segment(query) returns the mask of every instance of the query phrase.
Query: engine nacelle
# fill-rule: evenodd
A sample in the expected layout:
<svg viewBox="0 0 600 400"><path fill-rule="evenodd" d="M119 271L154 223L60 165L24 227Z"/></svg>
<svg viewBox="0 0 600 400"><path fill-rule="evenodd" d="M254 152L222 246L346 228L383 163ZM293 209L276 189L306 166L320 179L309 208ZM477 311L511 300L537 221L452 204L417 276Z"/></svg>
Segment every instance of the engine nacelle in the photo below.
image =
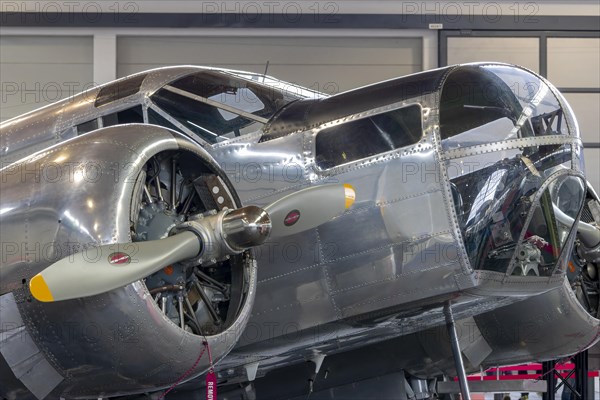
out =
<svg viewBox="0 0 600 400"><path fill-rule="evenodd" d="M101 295L54 303L40 303L31 297L27 284L30 278L54 262L77 252L85 251L93 262L95 246L113 243L130 243L130 254L135 262L135 242L163 238L192 215L212 215L226 208L238 208L240 203L232 185L209 154L187 137L157 126L132 124L100 129L25 158L2 169L0 226L3 246L0 268L0 297L3 309L0 332L5 339L0 362L5 396L28 390L38 396L77 398L122 395L168 387L184 376L189 380L209 369L209 358L203 342L206 338L214 363L225 356L237 342L247 323L253 303L256 284L256 265L251 250L222 260L211 260L200 265L171 265L143 280ZM36 364L23 374L22 365ZM89 376L94 376L94 384L90 385ZM122 244L115 251L125 250Z"/></svg>

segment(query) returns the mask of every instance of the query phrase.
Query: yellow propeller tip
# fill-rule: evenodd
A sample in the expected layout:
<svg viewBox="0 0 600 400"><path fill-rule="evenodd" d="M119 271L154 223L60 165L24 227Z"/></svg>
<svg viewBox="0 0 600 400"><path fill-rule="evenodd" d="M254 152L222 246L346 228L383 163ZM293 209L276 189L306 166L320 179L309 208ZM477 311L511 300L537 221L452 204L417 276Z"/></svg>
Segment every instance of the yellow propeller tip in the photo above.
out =
<svg viewBox="0 0 600 400"><path fill-rule="evenodd" d="M42 302L53 302L54 299L50 290L42 275L38 274L31 279L29 284L30 290L33 296L38 300Z"/></svg>
<svg viewBox="0 0 600 400"><path fill-rule="evenodd" d="M347 184L344 184L345 196L345 208L348 209L354 203L356 198L356 194L354 189L351 185Z"/></svg>

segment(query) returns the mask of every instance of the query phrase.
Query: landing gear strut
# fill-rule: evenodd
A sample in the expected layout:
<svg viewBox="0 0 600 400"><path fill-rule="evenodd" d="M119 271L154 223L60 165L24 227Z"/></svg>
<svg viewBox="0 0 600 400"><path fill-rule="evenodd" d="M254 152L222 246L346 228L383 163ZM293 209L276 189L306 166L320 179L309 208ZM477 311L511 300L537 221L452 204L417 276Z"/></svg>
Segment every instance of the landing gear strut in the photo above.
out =
<svg viewBox="0 0 600 400"><path fill-rule="evenodd" d="M456 371L458 376L461 393L463 400L471 400L467 379L467 377L463 362L456 329L451 307L450 303L448 301L444 307L444 313L446 321L446 324L450 338L455 364Z"/></svg>

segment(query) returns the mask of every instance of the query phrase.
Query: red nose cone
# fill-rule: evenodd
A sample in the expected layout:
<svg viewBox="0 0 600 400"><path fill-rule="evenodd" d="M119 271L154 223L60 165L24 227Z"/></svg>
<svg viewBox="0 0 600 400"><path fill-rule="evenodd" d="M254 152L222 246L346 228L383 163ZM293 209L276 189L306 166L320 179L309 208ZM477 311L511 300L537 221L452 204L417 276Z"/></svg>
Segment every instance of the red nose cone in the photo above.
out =
<svg viewBox="0 0 600 400"><path fill-rule="evenodd" d="M295 224L300 218L300 212L297 210L291 210L286 216L284 220L284 225L287 226L291 226Z"/></svg>
<svg viewBox="0 0 600 400"><path fill-rule="evenodd" d="M131 258L128 254L121 252L115 252L117 253L113 253L108 256L108 262L111 264L119 265L128 264L131 262Z"/></svg>

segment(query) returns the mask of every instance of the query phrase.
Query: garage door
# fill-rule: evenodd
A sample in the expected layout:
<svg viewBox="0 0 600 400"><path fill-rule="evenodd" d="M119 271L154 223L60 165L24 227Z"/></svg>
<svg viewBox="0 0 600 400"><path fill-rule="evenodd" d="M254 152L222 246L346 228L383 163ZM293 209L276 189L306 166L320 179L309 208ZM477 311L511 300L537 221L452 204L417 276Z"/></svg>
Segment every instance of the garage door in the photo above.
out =
<svg viewBox="0 0 600 400"><path fill-rule="evenodd" d="M489 61L503 62L513 64L520 65L539 73L539 38L535 37L449 37L447 45L448 46L447 63L448 65L472 62Z"/></svg>
<svg viewBox="0 0 600 400"><path fill-rule="evenodd" d="M600 42L600 38L552 37L548 37L548 78L562 90L577 116L583 141L585 145L586 172L589 180L596 191L600 191Z"/></svg>
<svg viewBox="0 0 600 400"><path fill-rule="evenodd" d="M0 40L0 77L1 85L0 120L4 121L18 115L77 93L91 86L93 78L93 42L92 37L69 37L53 36L49 37L35 36L9 36L1 35Z"/></svg>
<svg viewBox="0 0 600 400"><path fill-rule="evenodd" d="M422 38L276 38L220 37L210 38L188 37L119 37L117 44L117 74L121 77L136 72L160 66L185 64L215 66L264 73L267 61L269 63L268 74L278 78L329 93L334 93L386 79L417 72L422 70Z"/></svg>
<svg viewBox="0 0 600 400"><path fill-rule="evenodd" d="M440 60L443 65L480 61L498 61L521 65L547 76L550 81L561 90L571 105L577 117L585 147L585 157L587 178L596 190L600 192L600 73L600 39L598 33L534 32L512 32L514 36L506 32L469 32L470 36L461 36L455 32L446 31L442 36Z"/></svg>

